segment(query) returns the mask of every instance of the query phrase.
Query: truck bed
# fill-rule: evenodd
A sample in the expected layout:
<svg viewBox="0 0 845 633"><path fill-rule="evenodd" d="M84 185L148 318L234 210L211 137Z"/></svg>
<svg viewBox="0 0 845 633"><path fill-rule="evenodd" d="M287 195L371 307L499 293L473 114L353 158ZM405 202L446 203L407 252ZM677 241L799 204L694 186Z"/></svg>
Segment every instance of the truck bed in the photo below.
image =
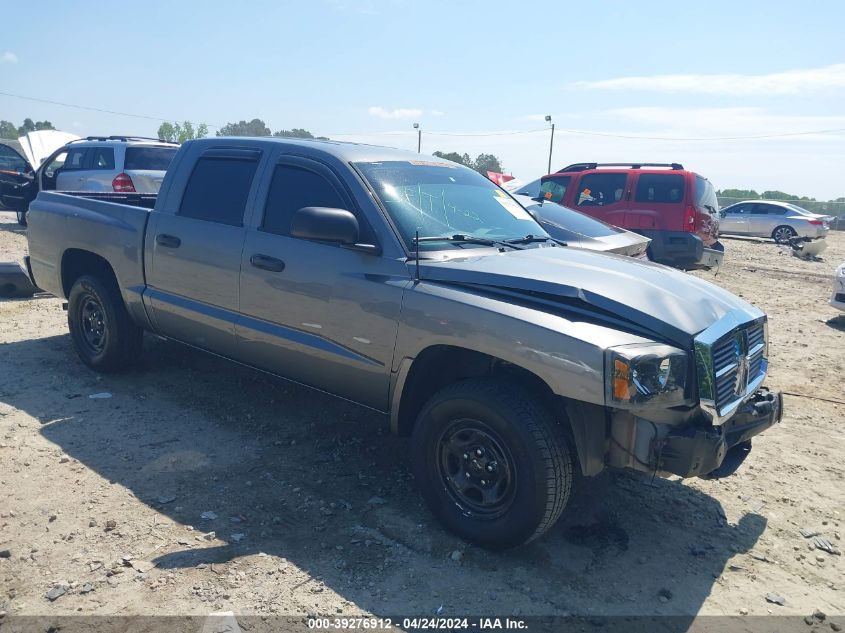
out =
<svg viewBox="0 0 845 633"><path fill-rule="evenodd" d="M142 322L148 320L140 300L144 285L144 238L149 214L156 201L156 194L73 192L41 192L31 204L28 212L30 265L34 279L39 287L59 297L66 297L69 288L61 273L63 260L84 251L86 257L99 256L111 265L128 308Z"/></svg>
<svg viewBox="0 0 845 633"><path fill-rule="evenodd" d="M119 204L150 209L154 208L158 197L158 193L131 193L111 192L75 191L53 192L54 193L61 193L66 195L97 200Z"/></svg>

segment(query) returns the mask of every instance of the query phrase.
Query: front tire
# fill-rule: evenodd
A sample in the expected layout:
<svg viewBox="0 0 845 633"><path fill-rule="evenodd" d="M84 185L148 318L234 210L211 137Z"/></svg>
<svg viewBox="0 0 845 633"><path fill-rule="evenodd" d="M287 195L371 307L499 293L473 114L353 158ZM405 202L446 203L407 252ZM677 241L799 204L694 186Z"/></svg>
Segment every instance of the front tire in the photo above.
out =
<svg viewBox="0 0 845 633"><path fill-rule="evenodd" d="M26 211L17 211L16 214L17 219L17 223L21 226L27 227L27 224Z"/></svg>
<svg viewBox="0 0 845 633"><path fill-rule="evenodd" d="M68 326L75 349L83 362L94 370L101 372L111 372L123 370L135 363L140 355L143 331L132 322L114 279L103 280L99 277L85 275L75 281L68 296Z"/></svg>
<svg viewBox="0 0 845 633"><path fill-rule="evenodd" d="M469 379L446 387L433 396L421 411L413 432L412 468L423 496L434 514L451 531L465 539L491 549L505 549L526 543L542 535L557 521L569 497L573 477L570 453L560 425L556 423L549 410L528 393L504 381L485 379Z"/></svg>
<svg viewBox="0 0 845 633"><path fill-rule="evenodd" d="M791 238L797 237L797 232L790 226L783 225L775 228L772 233L772 239L779 244L787 244Z"/></svg>

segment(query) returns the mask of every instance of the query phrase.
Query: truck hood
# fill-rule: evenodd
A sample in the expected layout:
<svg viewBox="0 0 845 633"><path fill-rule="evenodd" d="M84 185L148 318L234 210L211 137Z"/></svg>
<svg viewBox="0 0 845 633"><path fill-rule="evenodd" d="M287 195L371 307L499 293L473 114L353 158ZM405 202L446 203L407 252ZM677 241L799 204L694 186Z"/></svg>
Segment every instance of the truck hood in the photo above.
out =
<svg viewBox="0 0 845 633"><path fill-rule="evenodd" d="M76 135L56 130L43 130L39 131L30 132L24 136L17 138L28 161L33 169L38 169L42 162L56 150L65 144L80 137Z"/></svg>
<svg viewBox="0 0 845 633"><path fill-rule="evenodd" d="M420 259L420 280L469 287L476 291L510 296L515 300L537 305L538 309L570 309L640 331L644 330L689 349L695 336L730 312L739 313L748 321L765 316L759 309L715 285L678 270L646 261L562 247L546 247L499 253L486 249L477 255L436 261Z"/></svg>

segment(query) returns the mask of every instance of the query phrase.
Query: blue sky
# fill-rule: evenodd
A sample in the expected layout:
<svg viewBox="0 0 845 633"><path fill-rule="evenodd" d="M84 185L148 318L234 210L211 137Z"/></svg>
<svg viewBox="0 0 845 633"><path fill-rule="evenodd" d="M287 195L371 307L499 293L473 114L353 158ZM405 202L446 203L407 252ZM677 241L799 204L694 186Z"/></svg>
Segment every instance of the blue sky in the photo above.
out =
<svg viewBox="0 0 845 633"><path fill-rule="evenodd" d="M553 167L584 160L680 162L713 180L715 186L781 190L821 198L845 196L845 132L750 140L698 141L655 140L641 137L704 138L767 135L845 128L845 3L817 1L798 6L793 2L455 2L395 0L312 0L308 2L191 3L151 1L131 7L44 1L35 12L27 3L0 1L0 92L156 117L221 125L234 120L260 117L273 129L299 127L336 138L416 149L413 121L422 124L424 150L496 153L515 176L528 180L546 172L549 138L543 115L552 115L557 127ZM160 122L39 103L0 95L0 120L48 119L61 129L80 134L127 133L153 135ZM639 137L614 138L585 132Z"/></svg>

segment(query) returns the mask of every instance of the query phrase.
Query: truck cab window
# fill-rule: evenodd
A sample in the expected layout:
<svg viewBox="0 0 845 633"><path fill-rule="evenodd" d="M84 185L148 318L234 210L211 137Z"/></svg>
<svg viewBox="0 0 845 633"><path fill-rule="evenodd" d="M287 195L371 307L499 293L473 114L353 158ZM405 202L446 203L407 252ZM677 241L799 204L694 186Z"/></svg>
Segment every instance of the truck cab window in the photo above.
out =
<svg viewBox="0 0 845 633"><path fill-rule="evenodd" d="M251 160L212 158L200 158L191 175L182 198L178 214L186 217L233 226L242 226L247 200L257 167L258 162Z"/></svg>
<svg viewBox="0 0 845 633"><path fill-rule="evenodd" d="M311 170L287 165L278 165L275 170L267 198L261 230L280 235L289 235L293 216L297 210L308 206L346 209L354 212L344 198L327 178ZM360 222L362 237L366 234L365 223Z"/></svg>

